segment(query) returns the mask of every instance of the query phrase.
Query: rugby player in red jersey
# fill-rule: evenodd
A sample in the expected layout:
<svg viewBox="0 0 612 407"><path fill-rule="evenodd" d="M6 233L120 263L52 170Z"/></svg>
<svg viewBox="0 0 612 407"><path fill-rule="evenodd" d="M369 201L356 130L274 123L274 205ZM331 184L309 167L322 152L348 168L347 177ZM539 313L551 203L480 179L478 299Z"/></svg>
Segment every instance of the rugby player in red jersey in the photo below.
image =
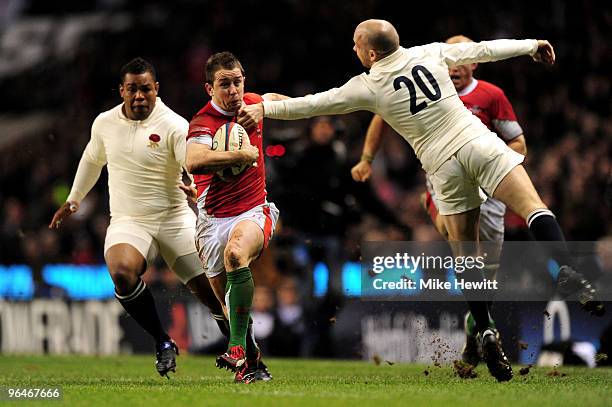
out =
<svg viewBox="0 0 612 407"><path fill-rule="evenodd" d="M259 95L244 92L245 77L243 68L239 60L228 51L212 55L207 61L205 90L212 99L191 119L187 140L186 167L193 174L197 189L197 205L199 212L197 224L196 243L205 271L218 298L225 305L230 325L230 338L227 352L217 358L217 366L236 372L235 381L247 383L254 380L270 380L271 376L261 360L260 352L254 340L250 315L254 285L249 266L267 245L273 233L279 213L275 205L266 200L265 166L262 149L263 121L248 131L249 141L241 149L232 151L212 151L212 140L217 129L229 122L235 122L237 111L244 105L258 103L264 100L281 100L284 96L276 94ZM223 169L245 164L249 166L240 174L221 177L216 173Z"/></svg>

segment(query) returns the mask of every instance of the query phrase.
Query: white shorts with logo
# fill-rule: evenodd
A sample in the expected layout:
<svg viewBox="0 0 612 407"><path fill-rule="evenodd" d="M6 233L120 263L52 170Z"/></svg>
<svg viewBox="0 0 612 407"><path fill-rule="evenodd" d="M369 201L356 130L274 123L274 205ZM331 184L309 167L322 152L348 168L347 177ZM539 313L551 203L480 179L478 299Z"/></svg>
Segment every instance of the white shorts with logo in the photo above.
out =
<svg viewBox="0 0 612 407"><path fill-rule="evenodd" d="M502 179L515 167L523 162L524 156L511 149L498 137L493 133L489 132L467 143L437 169L429 177L437 198L439 212L443 215L451 215L466 212L478 207L486 200L487 196L491 197Z"/></svg>
<svg viewBox="0 0 612 407"><path fill-rule="evenodd" d="M243 220L248 220L257 224L261 229L264 235L264 248L267 247L269 239L271 239L279 216L279 212L274 203L266 203L255 207L239 215L233 217L217 218L207 215L205 211L200 209L196 228L197 232L196 237L196 246L206 274L210 278L215 277L225 270L224 261L224 251L230 236L235 227Z"/></svg>
<svg viewBox="0 0 612 407"><path fill-rule="evenodd" d="M173 268L177 258L197 252L194 240L195 232L196 214L186 205L169 209L153 215L139 216L125 216L113 217L107 230L104 249L105 255L109 248L117 244L124 243L131 245L139 251L148 263L152 262L159 253L169 267ZM203 268L195 270L190 270L188 275L177 275L181 281L185 282L203 273Z"/></svg>

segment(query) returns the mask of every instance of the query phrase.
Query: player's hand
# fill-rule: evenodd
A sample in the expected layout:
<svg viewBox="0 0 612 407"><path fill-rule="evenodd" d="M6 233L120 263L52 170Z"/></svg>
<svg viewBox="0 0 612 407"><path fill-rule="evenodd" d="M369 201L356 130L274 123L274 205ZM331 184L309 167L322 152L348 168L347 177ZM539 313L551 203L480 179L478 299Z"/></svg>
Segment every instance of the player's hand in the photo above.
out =
<svg viewBox="0 0 612 407"><path fill-rule="evenodd" d="M554 64L555 60L555 55L553 47L548 41L544 40L538 40L538 48L536 52L533 56L533 58L536 62L540 62L545 63L550 65Z"/></svg>
<svg viewBox="0 0 612 407"><path fill-rule="evenodd" d="M179 189L180 189L185 193L187 197L190 202L195 202L197 197L197 189L196 189L194 184L186 185L181 183L180 185L179 183Z"/></svg>
<svg viewBox="0 0 612 407"><path fill-rule="evenodd" d="M366 161L360 161L359 163L352 167L351 172L352 177L354 181L360 182L364 182L368 180L371 176L372 170L371 164Z"/></svg>
<svg viewBox="0 0 612 407"><path fill-rule="evenodd" d="M243 105L238 112L238 117L237 122L241 125L246 129L256 127L259 122L263 119L264 115L264 109L262 103L256 103L258 104Z"/></svg>
<svg viewBox="0 0 612 407"><path fill-rule="evenodd" d="M79 203L75 201L68 201L63 204L55 213L49 225L48 224L49 229L59 229L60 226L63 220L74 213L79 209Z"/></svg>
<svg viewBox="0 0 612 407"><path fill-rule="evenodd" d="M257 165L257 160L259 156L259 149L256 147L249 144L247 146L245 143L240 151L243 158L241 163L246 164L256 167Z"/></svg>

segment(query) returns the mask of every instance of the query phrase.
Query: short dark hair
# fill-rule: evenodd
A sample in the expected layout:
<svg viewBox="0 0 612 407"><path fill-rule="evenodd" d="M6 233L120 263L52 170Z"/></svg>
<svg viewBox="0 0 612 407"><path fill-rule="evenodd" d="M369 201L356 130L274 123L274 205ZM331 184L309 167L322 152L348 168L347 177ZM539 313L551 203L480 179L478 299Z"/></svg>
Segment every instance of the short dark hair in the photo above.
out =
<svg viewBox="0 0 612 407"><path fill-rule="evenodd" d="M152 76L154 81L156 81L156 71L152 64L140 57L136 57L123 66L120 71L120 83L123 83L127 74L143 74L149 72Z"/></svg>
<svg viewBox="0 0 612 407"><path fill-rule="evenodd" d="M214 81L214 76L217 71L221 69L227 69L231 70L237 67L240 68L242 74L244 77L245 72L239 60L231 52L225 51L223 52L215 53L209 57L206 63L205 70L205 79L207 83L212 84Z"/></svg>

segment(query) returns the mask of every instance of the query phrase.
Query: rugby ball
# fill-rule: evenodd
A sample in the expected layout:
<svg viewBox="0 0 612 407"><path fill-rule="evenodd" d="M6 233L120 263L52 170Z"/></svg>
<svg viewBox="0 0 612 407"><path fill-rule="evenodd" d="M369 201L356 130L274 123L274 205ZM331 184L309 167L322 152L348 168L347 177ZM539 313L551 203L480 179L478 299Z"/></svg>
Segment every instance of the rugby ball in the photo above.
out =
<svg viewBox="0 0 612 407"><path fill-rule="evenodd" d="M248 133L240 124L233 122L228 122L219 127L214 136L212 144L212 150L219 151L230 151L239 150L246 144L250 144ZM243 172L248 167L247 163L242 165L226 168L217 172L217 174L221 179L226 180Z"/></svg>

